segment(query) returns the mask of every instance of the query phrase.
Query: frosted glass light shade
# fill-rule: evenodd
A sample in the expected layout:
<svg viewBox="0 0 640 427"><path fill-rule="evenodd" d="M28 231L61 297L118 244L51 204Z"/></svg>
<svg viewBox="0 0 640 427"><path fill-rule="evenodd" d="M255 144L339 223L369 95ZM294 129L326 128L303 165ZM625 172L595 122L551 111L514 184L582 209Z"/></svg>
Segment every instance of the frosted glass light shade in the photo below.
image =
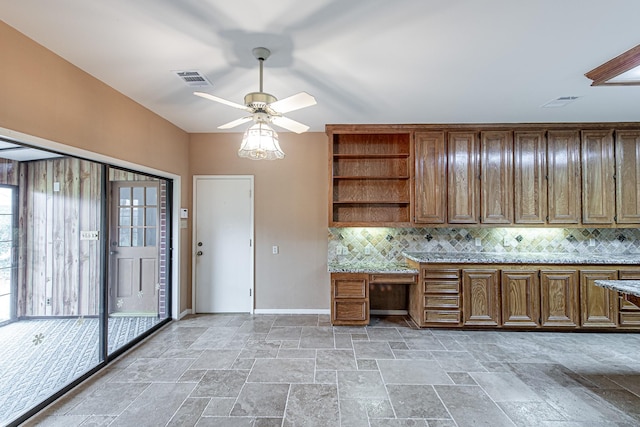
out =
<svg viewBox="0 0 640 427"><path fill-rule="evenodd" d="M269 126L265 123L260 121L249 127L244 133L241 146L238 152L239 157L255 160L268 160L283 159L285 154L280 147L277 133Z"/></svg>

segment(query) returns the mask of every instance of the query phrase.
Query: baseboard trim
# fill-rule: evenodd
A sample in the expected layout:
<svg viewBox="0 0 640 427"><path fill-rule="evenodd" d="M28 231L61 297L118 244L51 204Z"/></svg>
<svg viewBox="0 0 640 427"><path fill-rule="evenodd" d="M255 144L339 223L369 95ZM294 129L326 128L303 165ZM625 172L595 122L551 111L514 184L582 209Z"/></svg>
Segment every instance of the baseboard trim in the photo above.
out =
<svg viewBox="0 0 640 427"><path fill-rule="evenodd" d="M316 315L314 314L323 315L330 315L330 309L255 309L253 314L309 314Z"/></svg>
<svg viewBox="0 0 640 427"><path fill-rule="evenodd" d="M178 315L178 319L176 320L180 320L181 319L192 312L191 309L186 309Z"/></svg>

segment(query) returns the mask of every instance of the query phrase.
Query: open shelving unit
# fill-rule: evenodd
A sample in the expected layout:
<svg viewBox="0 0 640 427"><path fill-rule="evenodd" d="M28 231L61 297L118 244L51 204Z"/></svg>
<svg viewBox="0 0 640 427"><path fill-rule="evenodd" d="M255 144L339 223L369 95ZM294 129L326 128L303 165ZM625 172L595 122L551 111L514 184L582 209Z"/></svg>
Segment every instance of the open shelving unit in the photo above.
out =
<svg viewBox="0 0 640 427"><path fill-rule="evenodd" d="M411 133L407 132L397 132L355 133L330 131L330 190L329 226L390 226L407 225L411 223L412 173Z"/></svg>

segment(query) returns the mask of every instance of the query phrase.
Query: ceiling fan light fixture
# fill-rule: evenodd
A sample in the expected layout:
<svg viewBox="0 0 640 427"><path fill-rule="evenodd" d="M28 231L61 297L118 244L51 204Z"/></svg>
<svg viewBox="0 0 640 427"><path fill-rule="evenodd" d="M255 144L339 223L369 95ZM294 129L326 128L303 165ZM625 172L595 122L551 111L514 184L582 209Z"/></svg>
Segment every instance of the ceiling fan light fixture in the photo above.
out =
<svg viewBox="0 0 640 427"><path fill-rule="evenodd" d="M270 160L283 159L285 154L280 147L277 133L265 122L260 120L248 128L244 133L240 149L238 151L238 157L254 160Z"/></svg>

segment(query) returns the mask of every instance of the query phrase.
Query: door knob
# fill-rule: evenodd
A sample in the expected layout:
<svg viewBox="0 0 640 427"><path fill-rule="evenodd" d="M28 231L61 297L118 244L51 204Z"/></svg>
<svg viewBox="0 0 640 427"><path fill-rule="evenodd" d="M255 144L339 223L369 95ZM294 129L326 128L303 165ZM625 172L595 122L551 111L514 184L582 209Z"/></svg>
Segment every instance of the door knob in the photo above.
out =
<svg viewBox="0 0 640 427"><path fill-rule="evenodd" d="M114 255L118 253L115 251L110 251L110 255Z"/></svg>
<svg viewBox="0 0 640 427"><path fill-rule="evenodd" d="M203 254L203 252L201 251L197 251L196 255L198 256L202 256Z"/></svg>

